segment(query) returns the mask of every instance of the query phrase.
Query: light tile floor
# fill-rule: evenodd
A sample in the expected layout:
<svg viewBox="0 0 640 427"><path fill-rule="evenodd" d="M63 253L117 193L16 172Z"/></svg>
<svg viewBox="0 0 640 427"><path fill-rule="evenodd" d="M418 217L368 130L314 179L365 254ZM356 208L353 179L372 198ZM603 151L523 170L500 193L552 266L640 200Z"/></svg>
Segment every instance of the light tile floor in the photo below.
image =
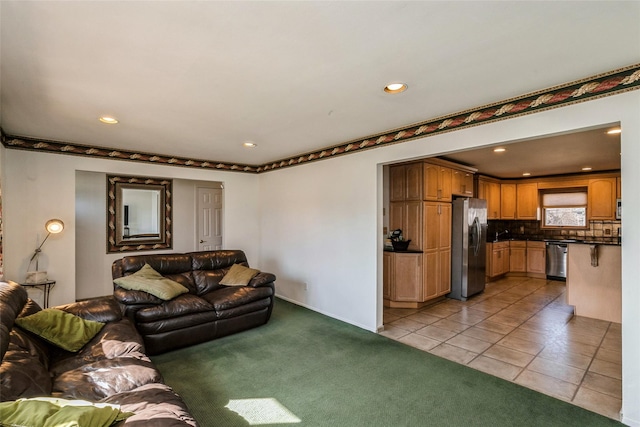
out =
<svg viewBox="0 0 640 427"><path fill-rule="evenodd" d="M448 299L420 309L385 308L382 335L436 355L521 385L617 420L621 406L621 325L573 315L573 307L565 303L565 282L520 277L509 277L487 284L485 291L464 302Z"/></svg>

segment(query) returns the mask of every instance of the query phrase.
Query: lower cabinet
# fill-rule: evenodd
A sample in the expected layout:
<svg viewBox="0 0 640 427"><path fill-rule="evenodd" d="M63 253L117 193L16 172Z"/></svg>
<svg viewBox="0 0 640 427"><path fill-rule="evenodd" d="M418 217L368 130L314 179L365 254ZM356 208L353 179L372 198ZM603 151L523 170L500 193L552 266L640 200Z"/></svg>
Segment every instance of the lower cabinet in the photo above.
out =
<svg viewBox="0 0 640 427"><path fill-rule="evenodd" d="M509 273L514 273L531 277L542 278L546 278L546 244L542 241L504 241L506 242L487 243L486 275L491 279Z"/></svg>
<svg viewBox="0 0 640 427"><path fill-rule="evenodd" d="M546 277L546 246L545 242L537 241L527 241L527 273L531 273L535 277Z"/></svg>
<svg viewBox="0 0 640 427"><path fill-rule="evenodd" d="M491 278L499 276L509 272L510 265L509 246L509 242L487 243L487 265L486 274Z"/></svg>
<svg viewBox="0 0 640 427"><path fill-rule="evenodd" d="M527 242L523 241L510 241L509 244L509 264L510 262L509 272L526 273L527 271Z"/></svg>
<svg viewBox="0 0 640 427"><path fill-rule="evenodd" d="M394 302L423 302L422 271L422 261L423 253L401 252L385 252L383 256L384 261L383 290L384 298ZM403 307L401 303L394 306Z"/></svg>

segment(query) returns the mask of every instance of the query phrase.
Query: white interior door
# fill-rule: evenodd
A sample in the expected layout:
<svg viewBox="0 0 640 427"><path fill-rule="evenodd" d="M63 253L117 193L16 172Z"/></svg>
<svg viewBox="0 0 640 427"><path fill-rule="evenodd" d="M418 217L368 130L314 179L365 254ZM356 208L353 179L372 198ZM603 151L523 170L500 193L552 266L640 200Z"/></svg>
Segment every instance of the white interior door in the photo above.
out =
<svg viewBox="0 0 640 427"><path fill-rule="evenodd" d="M217 188L197 187L197 231L198 251L218 250L222 248L222 188Z"/></svg>

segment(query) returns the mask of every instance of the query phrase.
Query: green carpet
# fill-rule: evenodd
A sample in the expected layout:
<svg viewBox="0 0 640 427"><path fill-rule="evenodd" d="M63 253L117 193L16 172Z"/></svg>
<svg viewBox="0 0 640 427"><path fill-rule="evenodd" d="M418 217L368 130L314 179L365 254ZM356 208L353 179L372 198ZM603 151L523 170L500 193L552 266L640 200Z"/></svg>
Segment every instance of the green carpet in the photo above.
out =
<svg viewBox="0 0 640 427"><path fill-rule="evenodd" d="M267 325L217 340L152 357L167 382L181 395L202 427L219 426L275 425L290 426L492 426L599 426L622 425L617 422L561 401L449 361L281 300L277 299L271 320Z"/></svg>

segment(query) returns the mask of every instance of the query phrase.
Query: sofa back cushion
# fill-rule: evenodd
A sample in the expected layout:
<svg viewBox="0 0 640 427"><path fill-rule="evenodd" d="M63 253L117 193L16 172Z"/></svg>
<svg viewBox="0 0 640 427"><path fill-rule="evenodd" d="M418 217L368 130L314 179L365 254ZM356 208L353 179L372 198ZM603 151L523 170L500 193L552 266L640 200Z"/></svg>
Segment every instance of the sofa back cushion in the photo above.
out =
<svg viewBox="0 0 640 427"><path fill-rule="evenodd" d="M193 278L196 289L197 295L203 295L219 288L221 288L220 281L234 264L239 264L248 267L246 256L242 250L218 250L212 251L193 252L186 254L191 257L192 261Z"/></svg>
<svg viewBox="0 0 640 427"><path fill-rule="evenodd" d="M21 286L14 282L0 282L0 361L2 360L9 346L9 336L14 324L15 319L22 310L28 299L27 291Z"/></svg>
<svg viewBox="0 0 640 427"><path fill-rule="evenodd" d="M112 269L113 279L130 275L140 270L145 264L149 264L155 271L168 278L186 287L191 294L196 294L197 290L191 273L192 267L191 257L186 254L163 254L159 255L150 255L128 256L114 262Z"/></svg>

